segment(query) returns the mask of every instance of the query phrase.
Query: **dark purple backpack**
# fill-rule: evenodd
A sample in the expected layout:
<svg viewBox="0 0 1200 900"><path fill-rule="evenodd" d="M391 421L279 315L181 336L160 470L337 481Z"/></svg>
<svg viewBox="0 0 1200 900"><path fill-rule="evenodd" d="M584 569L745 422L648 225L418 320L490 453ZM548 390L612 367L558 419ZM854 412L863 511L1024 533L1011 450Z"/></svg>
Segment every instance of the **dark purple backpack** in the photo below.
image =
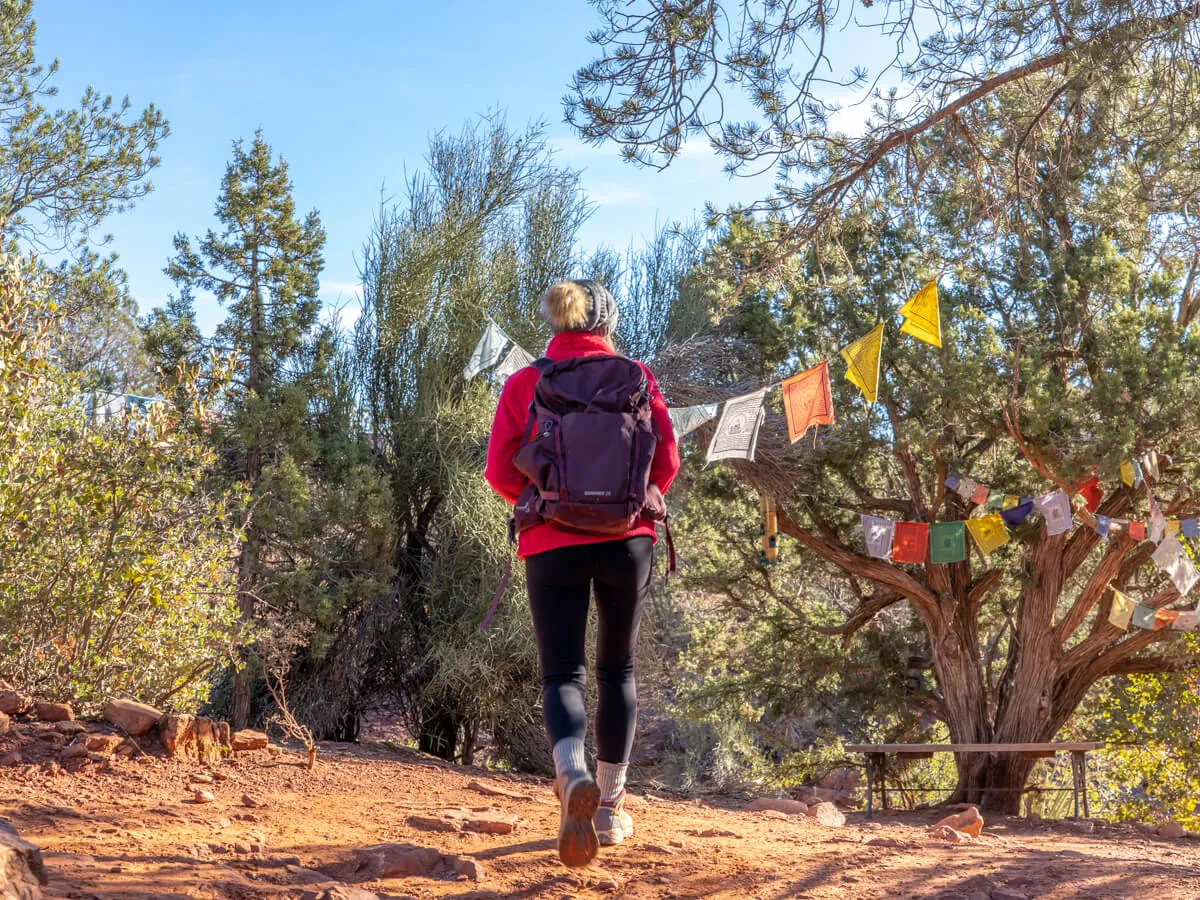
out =
<svg viewBox="0 0 1200 900"><path fill-rule="evenodd" d="M643 515L658 519L666 513L659 492L649 484L649 474L658 439L653 423L647 377L640 365L620 355L576 357L556 362L544 358L532 364L540 373L523 442L513 459L514 467L530 480L515 505L514 519L517 532L544 521L564 529L588 534L621 535L635 527Z"/></svg>

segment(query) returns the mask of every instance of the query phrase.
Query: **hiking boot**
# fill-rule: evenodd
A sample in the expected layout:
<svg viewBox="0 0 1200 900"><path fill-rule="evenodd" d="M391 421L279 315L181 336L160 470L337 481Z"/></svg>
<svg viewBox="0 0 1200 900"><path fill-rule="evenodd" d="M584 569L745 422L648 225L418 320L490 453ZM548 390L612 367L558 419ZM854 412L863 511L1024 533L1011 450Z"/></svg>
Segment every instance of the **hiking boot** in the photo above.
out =
<svg viewBox="0 0 1200 900"><path fill-rule="evenodd" d="M561 861L568 867L582 867L588 865L596 856L599 850L599 841L593 819L600 804L600 789L588 772L580 771L560 775L555 781L555 792L560 801L560 830L558 840L558 850Z"/></svg>
<svg viewBox="0 0 1200 900"><path fill-rule="evenodd" d="M634 825L631 817L624 809L625 793L623 789L614 800L601 803L594 817L594 821L600 844L604 846L611 846L619 844L634 835Z"/></svg>

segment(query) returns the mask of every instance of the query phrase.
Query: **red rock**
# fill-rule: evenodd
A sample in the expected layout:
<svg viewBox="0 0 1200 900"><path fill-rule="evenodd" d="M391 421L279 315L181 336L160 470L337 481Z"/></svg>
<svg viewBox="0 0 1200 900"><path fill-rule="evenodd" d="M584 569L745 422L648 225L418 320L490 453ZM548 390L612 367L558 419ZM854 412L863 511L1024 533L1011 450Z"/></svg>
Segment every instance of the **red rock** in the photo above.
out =
<svg viewBox="0 0 1200 900"><path fill-rule="evenodd" d="M978 809L973 804L960 812L942 819L932 827L945 826L974 838L980 835L984 822Z"/></svg>
<svg viewBox="0 0 1200 900"><path fill-rule="evenodd" d="M60 760L65 761L85 757L87 756L88 751L85 743L78 743L67 746L60 754Z"/></svg>
<svg viewBox="0 0 1200 900"><path fill-rule="evenodd" d="M9 767L21 765L22 761L22 757L19 751L13 751L0 758L0 767Z"/></svg>
<svg viewBox="0 0 1200 900"><path fill-rule="evenodd" d="M198 804L204 804L213 802L215 800L215 796L210 792L206 790L196 790L194 794L194 802Z"/></svg>
<svg viewBox="0 0 1200 900"><path fill-rule="evenodd" d="M181 714L172 714L163 717L159 725L159 733L165 750L171 757L180 757L186 755L188 749L194 742L195 737L194 728L195 721L193 716Z"/></svg>
<svg viewBox="0 0 1200 900"><path fill-rule="evenodd" d="M15 715L24 713L29 709L30 703L28 698L16 691L12 690L0 690L0 711L7 715Z"/></svg>
<svg viewBox="0 0 1200 900"><path fill-rule="evenodd" d="M427 815L414 815L407 818L408 824L416 828L424 830L446 832L457 832L462 830L462 821L456 818Z"/></svg>
<svg viewBox="0 0 1200 900"><path fill-rule="evenodd" d="M115 699L105 702L102 708L102 715L106 720L122 729L130 735L135 737L146 733L158 725L164 715L152 706L127 699Z"/></svg>
<svg viewBox="0 0 1200 900"><path fill-rule="evenodd" d="M108 734L91 734L86 737L85 745L89 751L105 754L111 754L117 751L124 740L121 736Z"/></svg>
<svg viewBox="0 0 1200 900"><path fill-rule="evenodd" d="M841 827L845 825L845 815L832 803L823 801L809 808L807 813L808 817L816 819L821 824L828 827Z"/></svg>
<svg viewBox="0 0 1200 900"><path fill-rule="evenodd" d="M750 812L773 811L789 815L803 816L807 815L809 807L804 803L796 800L777 798L757 798L748 804L745 809Z"/></svg>
<svg viewBox="0 0 1200 900"><path fill-rule="evenodd" d="M267 747L269 742L266 733L245 729L231 734L231 746L234 752L240 752L263 749Z"/></svg>
<svg viewBox="0 0 1200 900"><path fill-rule="evenodd" d="M1185 837L1186 831L1180 823L1173 821L1169 821L1158 828L1155 832L1157 836L1165 838L1174 839Z"/></svg>
<svg viewBox="0 0 1200 900"><path fill-rule="evenodd" d="M47 722L61 722L74 720L74 713L70 705L61 703L37 702L34 707L37 717L41 720Z"/></svg>
<svg viewBox="0 0 1200 900"><path fill-rule="evenodd" d="M8 714L0 711L0 736L6 735L9 731L11 727L11 722Z"/></svg>
<svg viewBox="0 0 1200 900"><path fill-rule="evenodd" d="M463 822L463 828L468 831L486 834L497 834L502 835L511 834L515 829L517 820L516 816L494 813L495 814L480 815L468 817Z"/></svg>
<svg viewBox="0 0 1200 900"><path fill-rule="evenodd" d="M931 827L930 832L931 836L940 840L945 840L954 843L958 843L970 840L969 836L947 825L936 825Z"/></svg>
<svg viewBox="0 0 1200 900"><path fill-rule="evenodd" d="M72 737L87 731L87 727L82 723L72 720L65 720L55 723L55 728L60 733Z"/></svg>
<svg viewBox="0 0 1200 900"><path fill-rule="evenodd" d="M39 847L21 839L17 831L6 822L0 820L0 896L11 898L28 898L36 900L42 896L41 885L46 884L47 878Z"/></svg>

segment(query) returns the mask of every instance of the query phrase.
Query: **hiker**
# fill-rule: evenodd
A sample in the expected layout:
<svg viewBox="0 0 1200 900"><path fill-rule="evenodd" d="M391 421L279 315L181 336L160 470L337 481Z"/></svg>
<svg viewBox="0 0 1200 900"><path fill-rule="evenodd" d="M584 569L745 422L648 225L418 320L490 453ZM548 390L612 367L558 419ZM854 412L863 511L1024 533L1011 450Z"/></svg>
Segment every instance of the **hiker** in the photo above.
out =
<svg viewBox="0 0 1200 900"><path fill-rule="evenodd" d="M586 866L602 845L617 845L633 834L633 821L624 808L626 774L634 737L637 706L634 659L639 624L650 586L657 521L667 518L663 495L678 472L679 456L668 412L653 375L644 365L617 355L611 339L619 317L615 299L597 282L566 280L552 285L540 299L542 315L554 332L543 359L513 374L503 387L492 430L485 475L493 488L515 507L512 527L518 536L518 555L524 562L542 679L544 720L553 751L560 811L559 856L567 866ZM585 641L590 596L594 588L598 610L596 742L598 762L595 780L585 758Z"/></svg>

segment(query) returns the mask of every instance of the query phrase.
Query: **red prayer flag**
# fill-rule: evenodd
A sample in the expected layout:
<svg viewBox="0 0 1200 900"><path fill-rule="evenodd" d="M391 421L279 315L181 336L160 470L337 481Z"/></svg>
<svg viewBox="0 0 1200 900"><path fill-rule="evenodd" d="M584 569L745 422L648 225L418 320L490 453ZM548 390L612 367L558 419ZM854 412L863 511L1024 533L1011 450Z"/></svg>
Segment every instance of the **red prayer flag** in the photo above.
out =
<svg viewBox="0 0 1200 900"><path fill-rule="evenodd" d="M1130 537L1137 541L1144 541L1146 537L1145 523L1134 520L1129 522L1128 531Z"/></svg>
<svg viewBox="0 0 1200 900"><path fill-rule="evenodd" d="M894 525L892 562L923 564L926 560L928 551L929 533L929 527L928 523L910 522L898 522Z"/></svg>
<svg viewBox="0 0 1200 900"><path fill-rule="evenodd" d="M1101 503L1103 496L1102 488L1100 488L1098 476L1094 475L1093 476L1076 486L1076 492L1085 499L1086 507L1090 512L1095 513Z"/></svg>
<svg viewBox="0 0 1200 900"><path fill-rule="evenodd" d="M825 361L802 373L785 380L782 385L785 412L790 440L793 444L814 425L830 425L834 423L834 417L828 363Z"/></svg>

